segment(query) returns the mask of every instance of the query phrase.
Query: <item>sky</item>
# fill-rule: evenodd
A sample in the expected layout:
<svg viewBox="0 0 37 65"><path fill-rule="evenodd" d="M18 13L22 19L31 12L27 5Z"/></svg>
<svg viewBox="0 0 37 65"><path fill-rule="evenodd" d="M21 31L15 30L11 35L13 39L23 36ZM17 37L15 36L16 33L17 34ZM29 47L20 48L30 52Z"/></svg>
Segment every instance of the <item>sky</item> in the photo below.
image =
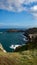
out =
<svg viewBox="0 0 37 65"><path fill-rule="evenodd" d="M37 27L37 0L0 0L0 28L18 28L16 27L20 28L25 27L23 28L28 27Z"/></svg>

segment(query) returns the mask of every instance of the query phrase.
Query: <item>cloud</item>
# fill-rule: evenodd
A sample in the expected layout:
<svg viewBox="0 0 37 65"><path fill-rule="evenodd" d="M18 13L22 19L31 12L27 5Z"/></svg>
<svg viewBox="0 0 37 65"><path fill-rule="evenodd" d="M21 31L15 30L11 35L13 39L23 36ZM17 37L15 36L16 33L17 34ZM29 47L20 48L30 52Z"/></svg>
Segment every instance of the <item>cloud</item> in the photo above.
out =
<svg viewBox="0 0 37 65"><path fill-rule="evenodd" d="M31 4L29 3L37 2L37 0L24 0L25 4Z"/></svg>
<svg viewBox="0 0 37 65"><path fill-rule="evenodd" d="M24 2L24 0L3 0L1 1L0 2L0 9L5 9L11 11L18 11L16 12L21 11L25 10L25 9L22 5Z"/></svg>
<svg viewBox="0 0 37 65"><path fill-rule="evenodd" d="M8 10L8 11L12 11L12 12L21 12L21 11L26 11L33 15L32 15L37 17L37 4L35 4L35 3L37 3L37 0L0 0L0 9ZM33 3L34 3L34 4Z"/></svg>
<svg viewBox="0 0 37 65"><path fill-rule="evenodd" d="M18 12L26 10L26 7L23 7L22 3L23 4L28 4L34 2L36 2L37 0L0 0L0 9L4 9L12 11L18 11Z"/></svg>
<svg viewBox="0 0 37 65"><path fill-rule="evenodd" d="M29 10L31 11L29 11L36 19L37 17L37 5L32 6Z"/></svg>

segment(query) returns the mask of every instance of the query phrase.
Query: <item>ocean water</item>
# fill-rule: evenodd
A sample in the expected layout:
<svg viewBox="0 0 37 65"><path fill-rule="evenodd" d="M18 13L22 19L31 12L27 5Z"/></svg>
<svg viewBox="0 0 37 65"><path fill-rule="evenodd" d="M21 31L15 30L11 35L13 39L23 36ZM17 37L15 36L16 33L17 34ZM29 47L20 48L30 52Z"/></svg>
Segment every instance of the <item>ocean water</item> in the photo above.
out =
<svg viewBox="0 0 37 65"><path fill-rule="evenodd" d="M9 52L14 51L14 49L9 47L12 45L20 45L25 44L26 40L25 42L25 37L24 37L22 32L14 32L10 33L4 32L5 33L1 32L0 33L0 42L6 51Z"/></svg>

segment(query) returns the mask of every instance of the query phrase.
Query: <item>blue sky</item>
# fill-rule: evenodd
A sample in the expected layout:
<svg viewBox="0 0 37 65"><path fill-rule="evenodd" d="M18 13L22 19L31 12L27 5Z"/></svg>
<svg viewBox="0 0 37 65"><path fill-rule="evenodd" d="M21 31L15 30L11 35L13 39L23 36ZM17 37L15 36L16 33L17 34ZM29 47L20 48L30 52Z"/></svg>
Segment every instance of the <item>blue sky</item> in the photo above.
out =
<svg viewBox="0 0 37 65"><path fill-rule="evenodd" d="M6 27L11 28L15 27L13 28L17 27L15 28L20 27L18 28L23 27L37 27L37 0L0 0L0 28L8 28Z"/></svg>

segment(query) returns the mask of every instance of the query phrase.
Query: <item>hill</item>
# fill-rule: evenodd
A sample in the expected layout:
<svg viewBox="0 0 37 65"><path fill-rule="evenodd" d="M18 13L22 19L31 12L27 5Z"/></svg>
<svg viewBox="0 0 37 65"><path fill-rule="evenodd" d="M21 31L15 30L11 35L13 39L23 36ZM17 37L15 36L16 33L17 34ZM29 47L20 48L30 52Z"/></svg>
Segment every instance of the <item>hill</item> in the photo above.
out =
<svg viewBox="0 0 37 65"><path fill-rule="evenodd" d="M26 36L27 40L31 42L33 41L33 43L36 38L37 40L37 28L28 28L30 29L26 29L23 35Z"/></svg>
<svg viewBox="0 0 37 65"><path fill-rule="evenodd" d="M37 65L37 48L35 46L33 49L33 43L32 45L27 43L28 44L24 45L18 49L16 48L15 52L9 52L11 53L7 52L6 53L2 51L0 51L0 65Z"/></svg>
<svg viewBox="0 0 37 65"><path fill-rule="evenodd" d="M9 29L5 32L24 32L24 30L23 30L19 29L21 30L15 29Z"/></svg>
<svg viewBox="0 0 37 65"><path fill-rule="evenodd" d="M26 29L25 32L25 33L32 34L37 33L37 28L28 28L30 29Z"/></svg>
<svg viewBox="0 0 37 65"><path fill-rule="evenodd" d="M0 65L37 65L37 50L35 49L33 50L29 50L23 51L19 53L19 52L8 53L0 52Z"/></svg>

